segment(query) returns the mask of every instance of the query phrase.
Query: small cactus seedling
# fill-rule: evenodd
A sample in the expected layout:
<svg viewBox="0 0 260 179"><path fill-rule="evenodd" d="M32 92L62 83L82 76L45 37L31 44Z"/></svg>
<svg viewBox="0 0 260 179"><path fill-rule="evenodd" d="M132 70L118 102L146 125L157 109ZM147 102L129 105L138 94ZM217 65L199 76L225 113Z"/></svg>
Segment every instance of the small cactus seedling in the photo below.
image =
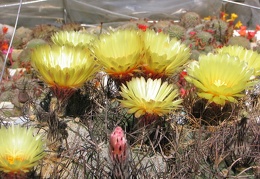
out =
<svg viewBox="0 0 260 179"><path fill-rule="evenodd" d="M214 38L213 37L211 33L204 31L199 31L196 35L196 37L200 44L203 46L212 44Z"/></svg>
<svg viewBox="0 0 260 179"><path fill-rule="evenodd" d="M206 54L213 51L214 49L215 48L211 45L207 45L206 47L205 45L203 52L207 53Z"/></svg>
<svg viewBox="0 0 260 179"><path fill-rule="evenodd" d="M32 29L32 36L35 38L46 40L46 41L50 41L50 37L56 32L60 30L58 27L51 25L46 24L43 24L39 25Z"/></svg>
<svg viewBox="0 0 260 179"><path fill-rule="evenodd" d="M236 45L241 46L247 49L250 49L251 45L250 47L250 42L246 37L240 36L233 36L235 37L231 37L227 43L227 45Z"/></svg>
<svg viewBox="0 0 260 179"><path fill-rule="evenodd" d="M220 19L213 19L213 20L209 22L209 30L213 32L217 42L218 41L219 41L223 43L226 42L226 36L227 38L226 34L228 33L228 23Z"/></svg>
<svg viewBox="0 0 260 179"><path fill-rule="evenodd" d="M161 20L157 22L154 22L150 27L150 29L152 29L156 32L160 32L169 27L173 24L173 21L165 20Z"/></svg>
<svg viewBox="0 0 260 179"><path fill-rule="evenodd" d="M260 53L260 45L258 43L254 48L253 46L253 50L257 52L258 53Z"/></svg>
<svg viewBox="0 0 260 179"><path fill-rule="evenodd" d="M66 23L68 24L64 24L61 26L61 30L66 31L78 31L82 29L82 28L81 24L77 23Z"/></svg>
<svg viewBox="0 0 260 179"><path fill-rule="evenodd" d="M169 34L170 38L177 38L178 40L182 40L184 38L186 31L187 30L183 27L177 24L174 24L164 29L164 32Z"/></svg>
<svg viewBox="0 0 260 179"><path fill-rule="evenodd" d="M201 23L201 19L199 15L197 13L193 12L188 12L184 14L181 18L180 22L183 27L187 28L191 28L196 26Z"/></svg>
<svg viewBox="0 0 260 179"><path fill-rule="evenodd" d="M191 50L191 54L190 59L194 60L198 60L200 55L200 52L197 50Z"/></svg>
<svg viewBox="0 0 260 179"><path fill-rule="evenodd" d="M17 64L18 62L18 67L21 68L25 68L27 72L30 72L31 70L31 60L30 56L31 52L35 47L45 44L47 44L47 42L42 39L34 39L30 40L27 44L25 49L23 49L23 51L19 54Z"/></svg>

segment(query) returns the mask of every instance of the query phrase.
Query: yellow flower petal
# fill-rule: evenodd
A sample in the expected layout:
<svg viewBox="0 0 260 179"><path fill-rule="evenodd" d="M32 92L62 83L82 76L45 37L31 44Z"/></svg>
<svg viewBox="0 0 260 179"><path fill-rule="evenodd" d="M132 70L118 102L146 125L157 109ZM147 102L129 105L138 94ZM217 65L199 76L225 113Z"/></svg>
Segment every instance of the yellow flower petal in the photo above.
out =
<svg viewBox="0 0 260 179"><path fill-rule="evenodd" d="M188 74L186 78L188 82L192 83L199 89L198 96L207 99L211 102L214 102L221 105L224 105L226 101L235 102L237 100L233 97L239 97L243 96L243 91L247 88L251 87L257 82L253 81L250 81L251 76L253 75L254 71L253 69L249 69L244 61L241 61L236 57L231 56L227 54L217 54L215 55L211 54L200 56L199 61L191 63L191 64L187 70Z"/></svg>
<svg viewBox="0 0 260 179"><path fill-rule="evenodd" d="M207 16L207 17L202 18L207 21L211 20L211 16Z"/></svg>
<svg viewBox="0 0 260 179"><path fill-rule="evenodd" d="M95 36L94 35L81 32L69 31L59 31L61 32L56 32L51 38L54 44L61 46L65 45L78 46L76 45L84 46L88 46L90 42L94 40L95 38Z"/></svg>
<svg viewBox="0 0 260 179"><path fill-rule="evenodd" d="M248 68L254 68L255 70L254 76L255 74L256 76L260 75L260 54L252 50L248 50L241 46L224 46L224 47L217 50L217 53L224 54L230 54L228 55L237 57L242 61L244 61L248 63Z"/></svg>
<svg viewBox="0 0 260 179"><path fill-rule="evenodd" d="M7 128L2 127L0 130L0 170L6 173L10 173L27 172L36 165L38 161L44 157L43 144L41 136L33 136L33 129L31 128L28 129L18 126L13 125Z"/></svg>
<svg viewBox="0 0 260 179"><path fill-rule="evenodd" d="M97 72L99 68L90 52L83 47L58 46L56 45L51 46L45 45L35 48L31 55L32 63L33 67L39 72L43 80L50 86L57 86L67 88L76 88L82 86L84 82L92 78L93 74Z"/></svg>
<svg viewBox="0 0 260 179"><path fill-rule="evenodd" d="M235 25L234 27L237 29L238 29L243 25L241 21L239 20Z"/></svg>
<svg viewBox="0 0 260 179"><path fill-rule="evenodd" d="M146 52L145 58L143 60L143 67L146 72L145 71L146 74L151 76L160 77L169 76L175 73L177 69L187 62L190 56L190 49L176 39L174 39L170 40L169 36L165 34L161 33L157 33L151 30L147 30L147 31L143 33L144 44Z"/></svg>
<svg viewBox="0 0 260 179"><path fill-rule="evenodd" d="M120 101L122 106L128 108L128 113L135 113L135 117L138 118L145 114L153 114L161 116L170 112L170 111L179 107L182 100L175 100L178 95L177 90L173 90L173 85L166 83L168 82L161 83L161 79L157 79L153 80L149 78L147 81L142 77L140 78L134 78L125 85L122 85L120 94L124 99Z"/></svg>
<svg viewBox="0 0 260 179"><path fill-rule="evenodd" d="M118 78L122 78L125 76L130 75L137 70L140 64L140 61L142 57L143 45L140 36L140 31L132 30L119 30L110 34L102 34L99 39L95 41L94 45L93 50L99 62L104 68L106 72L113 77Z"/></svg>

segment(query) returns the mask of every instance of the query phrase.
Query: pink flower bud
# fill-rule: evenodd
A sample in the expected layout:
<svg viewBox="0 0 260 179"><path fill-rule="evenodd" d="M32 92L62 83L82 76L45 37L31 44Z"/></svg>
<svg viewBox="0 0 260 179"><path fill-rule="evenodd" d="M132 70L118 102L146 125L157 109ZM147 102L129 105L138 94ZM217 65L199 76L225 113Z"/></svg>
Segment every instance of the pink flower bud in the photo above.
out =
<svg viewBox="0 0 260 179"><path fill-rule="evenodd" d="M110 139L109 143L110 145L109 150L109 154L112 161L112 162L116 163L125 164L127 160L128 156L127 147L127 140L126 140L124 132L121 127L117 126L114 130L110 135Z"/></svg>

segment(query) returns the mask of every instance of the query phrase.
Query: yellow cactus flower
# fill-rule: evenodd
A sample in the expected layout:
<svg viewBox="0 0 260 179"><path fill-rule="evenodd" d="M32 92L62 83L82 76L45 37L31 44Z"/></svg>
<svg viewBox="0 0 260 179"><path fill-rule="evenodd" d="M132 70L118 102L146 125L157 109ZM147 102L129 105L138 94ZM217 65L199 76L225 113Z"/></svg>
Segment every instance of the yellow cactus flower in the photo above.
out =
<svg viewBox="0 0 260 179"><path fill-rule="evenodd" d="M235 24L234 28L238 29L243 25L241 21L240 20Z"/></svg>
<svg viewBox="0 0 260 179"><path fill-rule="evenodd" d="M211 16L208 16L203 18L205 21L208 21L212 19L212 17Z"/></svg>
<svg viewBox="0 0 260 179"><path fill-rule="evenodd" d="M145 58L143 60L143 70L147 77L154 78L152 79L167 77L173 74L177 71L179 67L186 63L190 56L190 49L183 44L181 44L181 41L177 41L177 39L174 39L170 40L169 36L163 33L157 33L151 30L147 30L147 31L143 33L144 44L146 52Z"/></svg>
<svg viewBox="0 0 260 179"><path fill-rule="evenodd" d="M99 68L90 52L83 47L77 46L78 47L64 46L59 46L55 45L51 46L47 45L43 45L45 46L40 46L34 49L31 55L32 64L35 69L40 73L42 80L50 86L53 90L57 98L62 97L64 93L59 94L62 90L70 92L70 91L83 85L87 80L91 79L93 75L97 72Z"/></svg>
<svg viewBox="0 0 260 179"><path fill-rule="evenodd" d="M56 32L51 38L54 44L62 46L65 45L78 46L76 45L84 46L88 46L91 41L95 39L94 35L86 33L81 32L69 31L59 31L61 32Z"/></svg>
<svg viewBox="0 0 260 179"><path fill-rule="evenodd" d="M7 128L3 127L0 130L0 171L7 173L25 173L29 171L32 167L36 166L38 161L44 157L44 150L43 146L42 137L38 135L33 137L33 128L26 129L26 128L17 125L13 125Z"/></svg>
<svg viewBox="0 0 260 179"><path fill-rule="evenodd" d="M227 20L227 22L232 22L236 20L238 16L237 14L233 13L232 12L230 19Z"/></svg>
<svg viewBox="0 0 260 179"><path fill-rule="evenodd" d="M232 13L231 15L231 19L235 20L236 18L237 20L238 15L236 13Z"/></svg>
<svg viewBox="0 0 260 179"><path fill-rule="evenodd" d="M236 46L224 46L224 47L217 50L218 53L223 54L227 53L228 54L231 56L235 56L239 58L242 62L243 61L247 62L248 66L248 68L253 68L255 71L254 75L258 76L259 74L260 76L260 55L256 52L252 50L245 49L244 47L235 45Z"/></svg>
<svg viewBox="0 0 260 179"><path fill-rule="evenodd" d="M115 79L125 79L133 77L133 73L137 71L140 64L140 60L142 57L142 42L140 36L140 32L135 30L119 30L110 34L102 34L99 38L99 40L95 41L93 49L96 56L98 60L108 74Z"/></svg>
<svg viewBox="0 0 260 179"><path fill-rule="evenodd" d="M124 99L120 101L123 107L129 108L128 113L135 113L135 117L138 118L141 116L146 114L151 115L156 115L161 116L168 113L172 110L178 107L182 101L182 99L174 100L178 95L177 90L173 90L173 85L166 82L162 83L162 79L157 79L153 80L149 78L147 81L143 77L139 78L132 78L132 80L121 86L121 90L120 94Z"/></svg>
<svg viewBox="0 0 260 179"><path fill-rule="evenodd" d="M220 12L220 16L221 20L226 21L226 17L230 14L228 14L224 12Z"/></svg>
<svg viewBox="0 0 260 179"><path fill-rule="evenodd" d="M187 70L188 76L185 77L187 81L194 84L198 89L198 96L220 105L224 105L226 101L234 102L238 101L234 97L241 97L244 95L243 92L246 88L251 87L256 83L250 80L250 77L253 75L254 71L253 69L249 69L244 61L240 61L237 57L230 56L227 54L217 54L215 55L211 54L206 55L199 56L199 61L195 61L190 64Z"/></svg>

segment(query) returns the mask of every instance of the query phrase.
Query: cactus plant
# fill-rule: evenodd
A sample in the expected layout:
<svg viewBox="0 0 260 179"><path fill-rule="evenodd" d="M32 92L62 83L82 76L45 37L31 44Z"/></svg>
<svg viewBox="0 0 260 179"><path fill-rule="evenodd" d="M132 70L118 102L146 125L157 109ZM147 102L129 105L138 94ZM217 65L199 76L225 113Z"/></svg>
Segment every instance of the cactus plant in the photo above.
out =
<svg viewBox="0 0 260 179"><path fill-rule="evenodd" d="M200 32L196 33L196 37L203 46L212 44L212 43L214 39L211 33L204 31L198 31Z"/></svg>
<svg viewBox="0 0 260 179"><path fill-rule="evenodd" d="M82 28L81 24L77 23L66 23L68 24L64 24L61 26L61 30L66 31L78 31L82 29Z"/></svg>
<svg viewBox="0 0 260 179"><path fill-rule="evenodd" d="M58 27L51 25L46 24L43 24L39 25L32 29L32 36L35 38L44 39L42 40L50 41L51 36L56 32L60 30Z"/></svg>
<svg viewBox="0 0 260 179"><path fill-rule="evenodd" d="M164 30L166 28L172 25L174 23L172 21L166 20L160 20L160 21L152 23L152 26L151 24L150 29L154 30L156 32L160 32Z"/></svg>
<svg viewBox="0 0 260 179"><path fill-rule="evenodd" d="M235 37L231 37L227 43L227 45L236 45L241 46L247 49L250 49L250 42L246 37L240 36L233 36Z"/></svg>
<svg viewBox="0 0 260 179"><path fill-rule="evenodd" d="M186 28L191 28L196 26L201 23L201 19L199 15L197 13L193 12L188 12L186 13L182 16L180 21L181 25L185 27Z"/></svg>
<svg viewBox="0 0 260 179"><path fill-rule="evenodd" d="M213 19L213 20L209 22L209 31L212 31L213 32L216 39L216 41L225 42L226 35L228 31L228 23L220 19Z"/></svg>
<svg viewBox="0 0 260 179"><path fill-rule="evenodd" d="M164 32L169 34L169 35L171 39L173 38L177 38L178 40L182 40L185 34L186 30L185 28L177 24L174 24L164 29Z"/></svg>

